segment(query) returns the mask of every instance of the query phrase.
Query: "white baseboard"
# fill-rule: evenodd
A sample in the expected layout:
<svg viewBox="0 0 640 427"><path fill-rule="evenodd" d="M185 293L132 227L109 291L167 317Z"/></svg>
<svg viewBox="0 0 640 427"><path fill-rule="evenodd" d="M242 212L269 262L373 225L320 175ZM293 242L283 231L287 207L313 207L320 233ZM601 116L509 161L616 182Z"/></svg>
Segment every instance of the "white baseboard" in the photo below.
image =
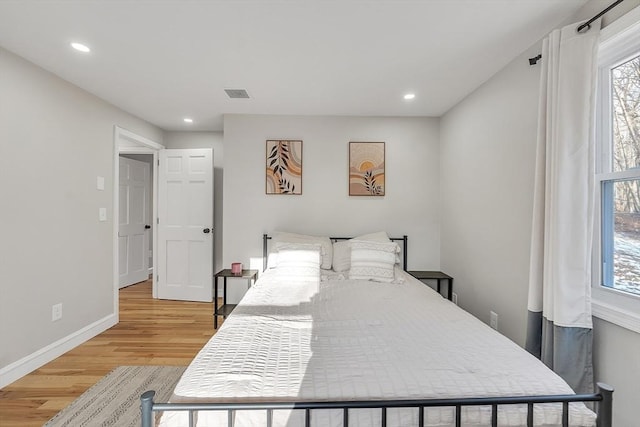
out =
<svg viewBox="0 0 640 427"><path fill-rule="evenodd" d="M111 314L37 351L0 369L0 388L4 387L19 379L79 345L101 333L118 323L118 316L115 314Z"/></svg>

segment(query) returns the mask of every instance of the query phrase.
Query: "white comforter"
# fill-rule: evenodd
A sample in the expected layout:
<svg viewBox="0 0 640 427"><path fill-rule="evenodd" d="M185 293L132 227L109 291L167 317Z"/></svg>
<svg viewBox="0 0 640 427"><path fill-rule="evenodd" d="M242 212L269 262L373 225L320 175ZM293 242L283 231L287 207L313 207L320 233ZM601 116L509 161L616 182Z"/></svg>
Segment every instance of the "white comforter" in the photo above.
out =
<svg viewBox="0 0 640 427"><path fill-rule="evenodd" d="M405 280L401 284L346 280L319 281L306 278L292 279L272 271L263 274L217 333L203 348L186 371L175 389L171 402L275 401L396 399L562 394L573 394L567 384L535 358L511 341L403 272L398 272ZM561 426L560 405L536 405L535 426ZM425 411L425 426L454 426L453 408L430 408ZM526 426L526 410L516 406L505 406L500 409L499 426ZM486 408L471 407L462 410L463 426L490 426L490 411ZM388 426L417 426L417 409L389 409ZM350 426L380 426L380 410L350 410ZM596 416L582 404L570 404L571 426L593 426ZM342 426L342 416L339 410L312 411L312 426ZM234 427L267 425L264 411L237 412ZM274 412L274 426L303 426L302 413L282 410ZM196 425L212 427L226 426L227 414L219 412L199 412ZM186 425L186 414L164 413L160 425L167 427Z"/></svg>

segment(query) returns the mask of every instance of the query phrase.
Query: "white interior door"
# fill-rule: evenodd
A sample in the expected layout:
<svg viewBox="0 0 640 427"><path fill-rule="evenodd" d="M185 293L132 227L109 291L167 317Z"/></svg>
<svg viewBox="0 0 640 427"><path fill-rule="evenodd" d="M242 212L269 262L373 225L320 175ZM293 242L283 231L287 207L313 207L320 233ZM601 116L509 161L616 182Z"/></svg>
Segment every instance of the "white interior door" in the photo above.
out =
<svg viewBox="0 0 640 427"><path fill-rule="evenodd" d="M158 194L158 247L157 268L158 298L194 301L212 302L213 235L213 149L167 149L160 151Z"/></svg>
<svg viewBox="0 0 640 427"><path fill-rule="evenodd" d="M119 273L119 288L146 280L149 276L149 241L147 228L149 215L150 167L147 163L126 158L119 157L119 218L118 241Z"/></svg>

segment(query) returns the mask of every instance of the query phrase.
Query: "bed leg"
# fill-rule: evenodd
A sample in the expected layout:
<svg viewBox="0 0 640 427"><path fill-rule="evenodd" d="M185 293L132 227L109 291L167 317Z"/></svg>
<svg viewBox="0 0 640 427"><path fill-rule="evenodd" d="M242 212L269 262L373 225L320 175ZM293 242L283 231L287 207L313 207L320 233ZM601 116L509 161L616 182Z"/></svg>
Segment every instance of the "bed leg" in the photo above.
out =
<svg viewBox="0 0 640 427"><path fill-rule="evenodd" d="M612 396L614 389L610 386L604 383L598 382L597 385L597 393L602 395L602 400L597 403L597 427L612 427Z"/></svg>
<svg viewBox="0 0 640 427"><path fill-rule="evenodd" d="M153 413L152 409L154 404L153 400L155 396L155 391L151 390L142 394L140 399L141 401L141 427L153 427L154 422L153 417Z"/></svg>

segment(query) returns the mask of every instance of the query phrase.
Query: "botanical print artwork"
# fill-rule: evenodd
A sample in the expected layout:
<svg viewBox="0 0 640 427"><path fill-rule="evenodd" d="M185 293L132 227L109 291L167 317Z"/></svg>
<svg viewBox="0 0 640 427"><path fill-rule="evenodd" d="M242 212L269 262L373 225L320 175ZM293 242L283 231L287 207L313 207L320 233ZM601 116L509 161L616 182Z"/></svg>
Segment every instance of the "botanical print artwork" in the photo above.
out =
<svg viewBox="0 0 640 427"><path fill-rule="evenodd" d="M298 195L302 194L302 140L266 140L266 194L287 194Z"/></svg>
<svg viewBox="0 0 640 427"><path fill-rule="evenodd" d="M354 196L385 196L385 149L384 142L349 142L349 195Z"/></svg>

